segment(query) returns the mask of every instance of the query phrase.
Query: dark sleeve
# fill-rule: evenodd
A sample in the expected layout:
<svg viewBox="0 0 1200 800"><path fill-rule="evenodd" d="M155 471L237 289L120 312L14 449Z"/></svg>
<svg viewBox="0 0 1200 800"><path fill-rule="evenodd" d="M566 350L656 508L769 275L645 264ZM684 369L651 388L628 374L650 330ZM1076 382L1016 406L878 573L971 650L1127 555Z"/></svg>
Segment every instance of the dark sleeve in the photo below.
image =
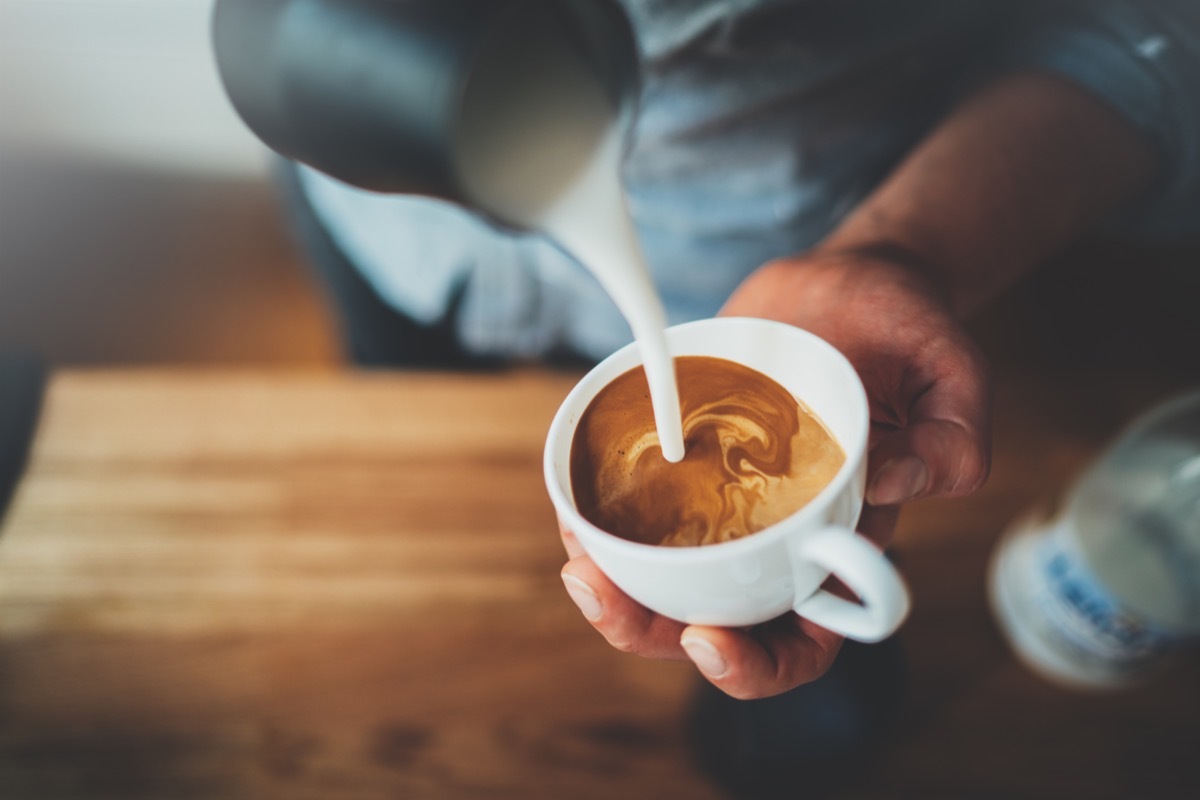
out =
<svg viewBox="0 0 1200 800"><path fill-rule="evenodd" d="M1161 167L1159 181L1150 198L1114 223L1120 229L1157 237L1172 237L1200 234L1200 0L1061 0L1044 4L1006 48L1001 61L1006 68L1032 68L1056 73L1078 84L1112 106L1144 134L1158 152Z"/></svg>

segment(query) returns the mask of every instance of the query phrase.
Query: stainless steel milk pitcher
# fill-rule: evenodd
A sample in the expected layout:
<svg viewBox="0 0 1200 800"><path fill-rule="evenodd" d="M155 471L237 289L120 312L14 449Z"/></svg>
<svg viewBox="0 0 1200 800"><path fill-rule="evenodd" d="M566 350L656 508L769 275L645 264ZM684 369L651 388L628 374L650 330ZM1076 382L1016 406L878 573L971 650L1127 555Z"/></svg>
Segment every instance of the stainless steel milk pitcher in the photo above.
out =
<svg viewBox="0 0 1200 800"><path fill-rule="evenodd" d="M570 102L577 89L600 89L620 123L627 125L636 103L638 78L637 49L629 22L616 0L217 0L213 20L213 42L221 79L234 107L251 130L273 150L358 187L381 192L422 194L454 201L511 222L513 216L474 187L471 147L514 133L486 129L525 121L520 146L532 153L560 133L554 126L570 115L546 113L544 106ZM527 123L532 117L541 120L531 131Z"/></svg>

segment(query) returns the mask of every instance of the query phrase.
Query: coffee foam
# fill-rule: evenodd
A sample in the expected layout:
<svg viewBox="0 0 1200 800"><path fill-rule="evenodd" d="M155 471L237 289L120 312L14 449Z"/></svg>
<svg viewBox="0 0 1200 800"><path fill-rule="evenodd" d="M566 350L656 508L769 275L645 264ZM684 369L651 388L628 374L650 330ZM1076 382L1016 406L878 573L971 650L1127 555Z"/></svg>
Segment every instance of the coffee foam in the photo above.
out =
<svg viewBox="0 0 1200 800"><path fill-rule="evenodd" d="M629 540L668 546L691 546L711 544L747 536L781 520L803 507L831 481L845 461L844 451L818 418L773 379L742 365L719 358L688 356L674 359L680 394L686 455L680 463L670 463L662 457L644 370L639 367L620 376L598 393L581 418L574 437L571 455L572 490L580 513L598 527Z"/></svg>

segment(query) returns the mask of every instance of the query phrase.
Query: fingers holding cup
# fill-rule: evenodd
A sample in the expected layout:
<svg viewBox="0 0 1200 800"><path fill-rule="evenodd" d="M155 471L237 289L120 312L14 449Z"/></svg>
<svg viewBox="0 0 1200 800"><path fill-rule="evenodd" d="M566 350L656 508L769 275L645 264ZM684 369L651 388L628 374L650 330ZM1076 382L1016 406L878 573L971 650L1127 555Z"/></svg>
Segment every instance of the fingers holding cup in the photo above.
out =
<svg viewBox="0 0 1200 800"><path fill-rule="evenodd" d="M587 555L581 555L569 561L560 572L566 591L581 613L612 646L622 651L656 659L680 660L686 658L679 642L685 624L653 612L632 599L612 583Z"/></svg>

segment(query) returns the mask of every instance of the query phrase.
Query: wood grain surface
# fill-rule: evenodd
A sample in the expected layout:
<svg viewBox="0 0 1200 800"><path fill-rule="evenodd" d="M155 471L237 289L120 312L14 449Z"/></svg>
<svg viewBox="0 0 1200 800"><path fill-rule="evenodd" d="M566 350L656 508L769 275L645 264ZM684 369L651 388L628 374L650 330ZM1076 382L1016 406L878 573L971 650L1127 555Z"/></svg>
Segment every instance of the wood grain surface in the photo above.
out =
<svg viewBox="0 0 1200 800"><path fill-rule="evenodd" d="M477 375L242 371L130 370L59 373L53 380L29 471L0 532L0 798L721 798L689 759L683 719L697 679L689 665L650 662L610 650L577 614L556 575L563 558L541 477L541 447L551 416L577 376L530 371ZM982 588L988 555L1004 527L1030 505L1059 491L1122 420L1173 387L1169 382L1098 373L1052 384L1032 378L1003 382L998 398L995 465L990 485L970 499L915 504L906 514L896 543L897 562L914 590L915 610L902 635L911 661L911 687L894 739L880 757L848 776L838 798L1164 798L1200 796L1200 769L1192 751L1200 725L1200 673L1192 660L1146 688L1109 695L1078 694L1044 682L1015 661L992 624Z"/></svg>

